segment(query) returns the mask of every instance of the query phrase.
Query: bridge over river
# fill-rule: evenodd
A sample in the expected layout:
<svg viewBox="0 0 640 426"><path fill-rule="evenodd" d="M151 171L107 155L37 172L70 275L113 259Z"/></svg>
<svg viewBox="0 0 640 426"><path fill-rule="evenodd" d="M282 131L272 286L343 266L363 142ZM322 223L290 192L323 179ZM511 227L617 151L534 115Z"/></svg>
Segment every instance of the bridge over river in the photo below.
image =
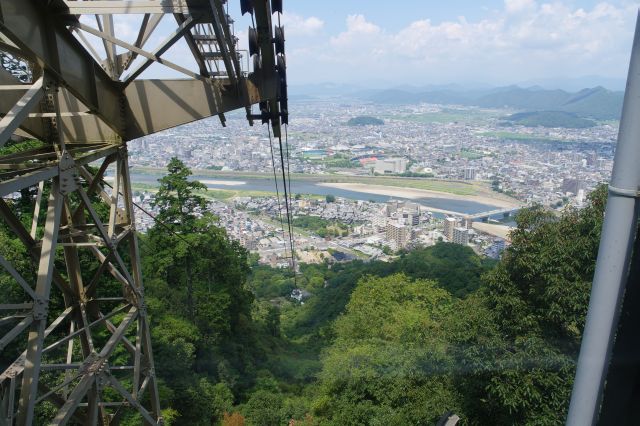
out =
<svg viewBox="0 0 640 426"><path fill-rule="evenodd" d="M521 206L514 207L504 208L483 212L478 213L465 216L466 219L470 219L475 221L480 220L487 222L490 217L498 216L502 214L504 218L510 217L514 213L515 213L524 207Z"/></svg>

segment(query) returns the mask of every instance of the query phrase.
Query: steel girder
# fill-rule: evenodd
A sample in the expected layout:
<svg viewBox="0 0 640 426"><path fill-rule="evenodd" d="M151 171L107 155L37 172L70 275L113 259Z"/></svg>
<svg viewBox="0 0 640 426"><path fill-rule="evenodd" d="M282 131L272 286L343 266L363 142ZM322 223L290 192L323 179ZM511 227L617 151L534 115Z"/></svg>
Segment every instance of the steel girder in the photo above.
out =
<svg viewBox="0 0 640 426"><path fill-rule="evenodd" d="M9 352L16 357L7 365L0 365L0 425L32 425L39 406L46 401L55 414L46 420L53 424L115 424L131 410L137 412L145 424L162 424L162 418L141 272L126 141L217 114L224 125L224 112L245 107L252 123L251 104L266 104L275 135L280 132L278 95L280 80L275 69L269 0L255 0L253 8L263 56L262 68L248 75L241 67L235 39L221 0L94 1L30 0L0 0L0 56L10 53L12 68L28 62L27 73L0 66L0 147L16 137L36 138L41 144L0 156L0 231L22 245L18 253L0 248L0 284L0 326L0 351L5 362ZM112 14L142 14L138 37L129 43L117 37ZM167 60L163 55L183 37L198 67L193 71ZM146 80L139 77L154 62L185 74L185 80ZM156 48L148 49L146 45L166 13L177 26ZM108 167L115 169L112 189L103 180ZM105 52L88 40L88 35L100 38ZM87 25L83 13L96 20L96 26Z"/></svg>
<svg viewBox="0 0 640 426"><path fill-rule="evenodd" d="M148 126L144 134L140 134L139 119L131 105L156 104L161 100L167 116L180 115L185 120L172 122L175 126L264 101L277 99L275 70L252 74L250 79L240 67L240 63L227 18L223 15L220 0L200 1L105 1L95 2L31 1L0 0L0 31L10 44L0 42L0 50L11 48L27 59L59 85L68 104L61 105L61 112L77 115L60 117L65 123L64 129L74 129L76 136L71 140L85 142L105 140L105 127L111 130L112 135L125 141L164 129ZM207 92L207 98L217 100L207 108L197 112L187 106L193 100L179 93L178 97L154 99L147 96L142 90L127 90L152 63L158 63L183 73L190 79L180 81L180 86L189 93ZM101 30L82 23L72 12L79 12L86 9L89 13L117 11L129 13L158 12L145 20L140 29L140 35L135 43L127 43L117 38L111 25L100 25ZM175 32L152 51L145 50L143 45L150 37L161 10L176 15L179 23ZM197 63L204 65L204 69L190 71L161 57L182 36L193 47L192 52ZM7 114L25 92L26 84L7 84L0 101L0 113ZM99 63L94 56L95 50L91 42L83 43L84 33L103 38L107 52L113 53L112 47L118 46L129 51L122 55L110 55ZM260 28L268 44L271 40L270 19L267 15L268 3L256 8L256 17L266 22ZM267 63L274 69L273 55L265 47L264 52ZM34 136L28 129L38 124L30 122L22 124L22 130ZM150 85L162 85L164 80L141 80ZM103 7L113 3L130 4L114 9ZM132 68L133 60L144 56L145 61ZM134 7L139 2L142 6L154 4L152 8ZM185 10L194 11L195 15L184 14ZM265 10L260 16L258 10ZM0 80L6 83L6 76Z"/></svg>
<svg viewBox="0 0 640 426"><path fill-rule="evenodd" d="M114 422L124 409L131 406L137 409L149 424L162 422L139 264L139 255L133 211L131 186L125 144L104 144L77 148L68 143L56 161L55 151L38 150L52 159L53 166L41 169L51 177L40 180L30 226L26 225L15 202L0 201L0 214L6 225L32 255L35 269L24 268L20 273L10 260L3 257L0 262L25 293L24 302L0 305L1 310L11 313L6 318L11 329L2 340L2 348L27 331L26 349L0 376L2 419L8 424L33 424L35 405L47 400L59 409L50 424L65 424L73 418L82 423L93 424ZM29 180L23 175L6 181L4 194L11 190L28 188L37 179ZM107 193L100 182L107 166L112 163L117 167L112 191ZM100 159L101 166L96 172L86 165L94 158ZM44 206L42 194L49 192L45 218L39 219ZM115 389L119 395L116 399L105 397L105 388ZM98 202L109 205L109 213L98 211ZM30 284L29 274L35 277L35 286ZM142 405L142 398L149 401L149 408ZM30 151L23 154L34 157L36 152ZM115 360L116 351L122 352ZM114 380L121 384L113 386Z"/></svg>

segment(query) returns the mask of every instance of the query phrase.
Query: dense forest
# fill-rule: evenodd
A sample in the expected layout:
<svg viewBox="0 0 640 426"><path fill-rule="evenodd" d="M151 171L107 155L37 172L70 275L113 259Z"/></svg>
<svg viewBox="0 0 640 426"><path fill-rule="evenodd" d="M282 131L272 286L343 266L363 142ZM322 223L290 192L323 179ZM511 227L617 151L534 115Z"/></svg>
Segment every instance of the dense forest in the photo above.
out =
<svg viewBox="0 0 640 426"><path fill-rule="evenodd" d="M301 265L297 285L313 294L303 305L287 297L295 286L290 272L261 266L215 224L215 218L193 214L204 201L186 187L185 166L178 165L162 185L172 189L158 194L164 223L176 223L176 235L156 226L143 240L146 285L152 319L157 368L163 380L163 404L175 424L281 425L434 424L445 412L454 411L465 424L561 424L566 412L595 261L606 195L602 188L592 194L588 208L566 212L559 218L539 207L524 211L517 217L518 228L512 233L512 244L499 263L480 258L467 247L446 243L401 254L393 263L353 261L345 264ZM171 208L180 205L194 206L192 212Z"/></svg>
<svg viewBox="0 0 640 426"><path fill-rule="evenodd" d="M511 244L499 263L479 257L468 247L446 243L402 253L392 262L352 262L336 264L302 265L295 283L290 271L261 266L240 244L230 239L205 208L205 200L197 194L204 185L187 179L191 172L178 159L172 159L155 200L159 212L157 225L140 237L145 288L165 425L434 425L443 414L454 411L465 425L553 425L562 423L566 414L597 250L606 194L603 187L592 193L586 209L567 211L560 218L538 206L519 213ZM6 229L0 229L3 255L17 263L22 254ZM296 285L312 294L303 304L288 297ZM0 295L11 289L7 274L0 275ZM10 347L0 359L4 366L14 354ZM140 419L131 415L123 424L140 424ZM34 194L24 193L25 201Z"/></svg>

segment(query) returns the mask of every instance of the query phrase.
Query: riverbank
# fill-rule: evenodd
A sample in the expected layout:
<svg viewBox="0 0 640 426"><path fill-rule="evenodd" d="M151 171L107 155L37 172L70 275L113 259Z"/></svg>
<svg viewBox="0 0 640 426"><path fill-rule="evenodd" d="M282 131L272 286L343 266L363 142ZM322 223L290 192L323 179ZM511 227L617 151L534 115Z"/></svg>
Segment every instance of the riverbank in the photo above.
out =
<svg viewBox="0 0 640 426"><path fill-rule="evenodd" d="M447 192L423 189L409 188L401 188L393 186L375 185L368 185L360 183L335 183L323 182L316 185L340 189L354 191L365 193L410 199L436 198L441 199L451 199L475 202L495 206L501 208L514 208L522 206L515 200L510 200L502 198L476 194L472 195L460 195Z"/></svg>
<svg viewBox="0 0 640 426"><path fill-rule="evenodd" d="M246 185L246 181L228 180L218 180L202 179L204 180L200 180L200 182L206 185L212 185L231 186L237 186Z"/></svg>
<svg viewBox="0 0 640 426"><path fill-rule="evenodd" d="M504 195L494 192L486 182L447 181L430 179L422 179L379 176L292 175L290 189L292 194L314 194L319 197L332 196L358 200L366 200L381 203L387 202L391 198L414 200L433 213L440 214L468 215L482 213L504 208L518 208L518 201ZM277 188L272 175L254 173L250 176L237 172L217 172L217 179L209 174L203 175L194 174L193 178L199 180L207 186L214 198L228 199L234 196L252 196L248 194L265 193L273 195ZM156 186L161 173L152 174L150 169L146 169L146 173L140 173L134 168L131 178L134 184ZM282 196L282 182L278 184Z"/></svg>
<svg viewBox="0 0 640 426"><path fill-rule="evenodd" d="M483 195L493 192L487 182L476 181L443 180L431 178L415 178L392 176L374 176L339 174L313 174L291 173L290 177L293 182L320 183L358 183L358 184L420 189L460 195ZM258 179L273 179L272 173L221 171L202 169L192 169L193 176L201 180L210 178L227 181L234 180L241 180L249 182ZM161 168L135 167L130 171L134 174L156 176L166 174L166 170Z"/></svg>

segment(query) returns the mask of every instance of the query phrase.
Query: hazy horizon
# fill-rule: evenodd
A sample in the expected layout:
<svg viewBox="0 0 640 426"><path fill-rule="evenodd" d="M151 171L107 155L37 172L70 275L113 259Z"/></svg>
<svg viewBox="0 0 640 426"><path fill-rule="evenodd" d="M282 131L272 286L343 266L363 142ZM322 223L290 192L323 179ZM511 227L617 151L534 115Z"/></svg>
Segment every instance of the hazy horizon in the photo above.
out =
<svg viewBox="0 0 640 426"><path fill-rule="evenodd" d="M392 90L396 89L408 91L413 90L442 90L465 91L488 90L513 86L524 88L539 88L547 90L563 90L569 92L574 92L584 89L600 87L613 91L624 91L626 82L625 78L616 79L599 76L583 76L572 78L556 78L534 79L526 81L506 81L501 84L492 84L476 81L452 81L440 83L430 83L416 84L386 81L354 82L338 82L329 80L306 83L294 83L289 85L290 93L301 92L313 92L318 91L322 88L331 88L338 92L385 90Z"/></svg>

